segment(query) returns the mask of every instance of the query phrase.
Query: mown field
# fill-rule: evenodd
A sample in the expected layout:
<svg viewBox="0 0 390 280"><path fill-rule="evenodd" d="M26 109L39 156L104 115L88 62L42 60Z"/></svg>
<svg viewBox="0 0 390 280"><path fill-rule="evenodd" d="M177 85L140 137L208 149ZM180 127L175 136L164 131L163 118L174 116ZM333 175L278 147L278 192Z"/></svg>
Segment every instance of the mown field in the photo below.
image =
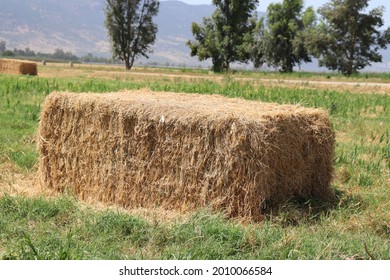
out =
<svg viewBox="0 0 390 280"><path fill-rule="evenodd" d="M364 74L347 79L337 75L304 73L285 76L273 73L236 73L232 75L215 75L202 70L158 69L135 69L136 74L129 74L120 69L100 66L77 66L71 69L63 66L39 66L39 77L24 77L0 75L0 259L386 259L390 259L390 93L389 87L352 85L312 85L310 81L360 82L389 83L390 74ZM152 90L222 95L269 102L300 104L311 107L321 107L328 110L336 133L335 179L332 184L338 199L332 204L324 204L318 201L292 201L267 214L261 223L252 224L237 220L227 220L222 213L212 213L206 209L183 215L179 213L163 213L159 210L153 211L130 211L78 201L71 194L51 195L43 194L34 180L38 155L35 142L36 132L43 100L51 91L96 92L105 92L148 87ZM290 83L289 79L302 80L299 84ZM278 80L271 83L265 79Z"/></svg>

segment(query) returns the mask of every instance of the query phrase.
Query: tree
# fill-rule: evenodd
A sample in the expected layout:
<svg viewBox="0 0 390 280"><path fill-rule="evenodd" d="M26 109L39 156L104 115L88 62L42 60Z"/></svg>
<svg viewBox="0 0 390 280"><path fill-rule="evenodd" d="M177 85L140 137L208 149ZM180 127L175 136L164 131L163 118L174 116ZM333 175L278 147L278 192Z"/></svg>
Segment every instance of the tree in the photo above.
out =
<svg viewBox="0 0 390 280"><path fill-rule="evenodd" d="M6 49L6 42L4 40L0 40L0 55L2 55L2 54Z"/></svg>
<svg viewBox="0 0 390 280"><path fill-rule="evenodd" d="M260 67L263 63L278 68L282 72L292 72L294 66L299 65L303 62L311 62L311 58L305 44L305 34L306 30L312 27L315 21L315 14L313 8L309 7L302 15L303 5L303 0L285 0L281 3L269 4L267 11L267 19L266 24L262 18L257 25L254 34L254 45L251 52L255 67Z"/></svg>
<svg viewBox="0 0 390 280"><path fill-rule="evenodd" d="M232 62L248 62L250 55L248 51L248 47L251 43L252 39L252 31L255 27L257 18L255 11L259 0L212 0L216 8L211 18L203 18L203 24L192 23L192 32L195 38L195 41L188 41L187 44L191 50L191 56L197 56L200 61L212 58L214 72L224 71L228 71Z"/></svg>
<svg viewBox="0 0 390 280"><path fill-rule="evenodd" d="M5 50L2 54L2 56L7 57L13 57L16 55L10 50Z"/></svg>
<svg viewBox="0 0 390 280"><path fill-rule="evenodd" d="M107 0L105 12L106 16L105 24L110 37L112 46L113 58L125 61L126 69L130 70L132 67L136 58L140 56L148 57L147 53L150 52L150 46L155 42L157 30L157 25L153 23L153 17L158 14L159 6L159 1L155 0Z"/></svg>
<svg viewBox="0 0 390 280"><path fill-rule="evenodd" d="M368 7L368 0L333 0L321 7L318 12L321 16L321 20L316 29L312 34L311 39L306 40L313 54L318 58L320 66L325 66L329 69L338 71L347 76L355 73L374 62L382 62L382 57L378 52L379 49L384 48L390 43L390 28L383 32L378 31L384 25L383 18L384 7L379 7L374 9L367 14L362 12Z"/></svg>
<svg viewBox="0 0 390 280"><path fill-rule="evenodd" d="M66 52L64 50L57 48L51 56L52 57L56 59L65 60L75 61L78 60L78 57L71 53L70 51Z"/></svg>

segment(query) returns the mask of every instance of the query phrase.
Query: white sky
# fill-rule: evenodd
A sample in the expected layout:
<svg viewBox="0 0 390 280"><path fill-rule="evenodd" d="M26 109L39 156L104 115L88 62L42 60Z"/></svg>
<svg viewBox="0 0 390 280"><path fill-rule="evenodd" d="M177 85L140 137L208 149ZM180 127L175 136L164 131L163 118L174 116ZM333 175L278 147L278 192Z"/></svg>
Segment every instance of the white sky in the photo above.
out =
<svg viewBox="0 0 390 280"><path fill-rule="evenodd" d="M369 3L369 8L370 10L379 6L384 6L385 8L384 18L385 24L386 27L390 25L390 1L388 0L370 0ZM309 1L305 0L306 6L312 6L316 9L326 3L330 1L328 0L321 0ZM281 1L264 0L260 0L259 9L261 11L266 11L267 8L270 3L281 2ZM210 0L178 0L189 4L210 4L213 2ZM160 0L163 1L169 1L167 0Z"/></svg>

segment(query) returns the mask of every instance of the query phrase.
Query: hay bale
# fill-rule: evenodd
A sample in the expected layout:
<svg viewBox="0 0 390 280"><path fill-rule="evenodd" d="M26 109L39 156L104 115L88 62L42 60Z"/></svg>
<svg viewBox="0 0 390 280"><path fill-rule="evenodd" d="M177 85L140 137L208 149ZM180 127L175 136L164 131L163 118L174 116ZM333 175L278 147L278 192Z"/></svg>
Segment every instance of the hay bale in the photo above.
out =
<svg viewBox="0 0 390 280"><path fill-rule="evenodd" d="M73 66L73 62L71 60L68 65L69 65L70 68L74 67Z"/></svg>
<svg viewBox="0 0 390 280"><path fill-rule="evenodd" d="M206 95L163 93L143 91L103 94L53 93L46 98L39 129L40 176L45 187L61 191L70 188L82 198L114 203L130 208L159 206L166 209L186 210L204 207L225 211L229 216L260 219L265 203L277 203L297 196L327 198L333 193L329 187L333 172L332 161L334 150L334 134L326 112L318 109L310 109L299 106L271 104Z"/></svg>
<svg viewBox="0 0 390 280"><path fill-rule="evenodd" d="M46 62L47 64L46 60L42 60L42 65L45 66L46 66Z"/></svg>
<svg viewBox="0 0 390 280"><path fill-rule="evenodd" d="M15 74L28 75L32 75L34 76L38 74L37 65L36 63L28 61L21 60L5 59L0 59L0 74Z"/></svg>

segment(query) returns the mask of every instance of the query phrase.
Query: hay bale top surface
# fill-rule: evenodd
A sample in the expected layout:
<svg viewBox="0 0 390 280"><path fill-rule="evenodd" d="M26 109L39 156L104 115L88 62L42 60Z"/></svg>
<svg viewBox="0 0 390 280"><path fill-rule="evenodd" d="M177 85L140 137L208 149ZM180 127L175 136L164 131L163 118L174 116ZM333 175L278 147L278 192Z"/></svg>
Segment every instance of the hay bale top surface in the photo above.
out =
<svg viewBox="0 0 390 280"><path fill-rule="evenodd" d="M300 105L282 105L274 103L265 103L257 101L250 101L238 98L229 98L218 95L206 95L182 93L154 92L147 90L137 90L135 91L124 91L113 93L95 94L97 93L80 93L58 92L53 92L51 98L56 99L66 99L69 103L92 104L95 106L103 107L110 103L110 110L120 111L124 113L128 112L134 115L134 106L141 112L148 115L152 118L155 116L159 119L164 116L164 119L171 117L177 120L181 119L206 118L204 119L223 120L236 118L242 121L258 121L271 119L284 119L285 117L292 118L294 115L302 117L306 115L316 119L328 118L327 111L320 109L306 108Z"/></svg>
<svg viewBox="0 0 390 280"><path fill-rule="evenodd" d="M16 63L34 63L36 62L26 60L16 59L8 59L0 58L0 62L11 63L9 62Z"/></svg>

